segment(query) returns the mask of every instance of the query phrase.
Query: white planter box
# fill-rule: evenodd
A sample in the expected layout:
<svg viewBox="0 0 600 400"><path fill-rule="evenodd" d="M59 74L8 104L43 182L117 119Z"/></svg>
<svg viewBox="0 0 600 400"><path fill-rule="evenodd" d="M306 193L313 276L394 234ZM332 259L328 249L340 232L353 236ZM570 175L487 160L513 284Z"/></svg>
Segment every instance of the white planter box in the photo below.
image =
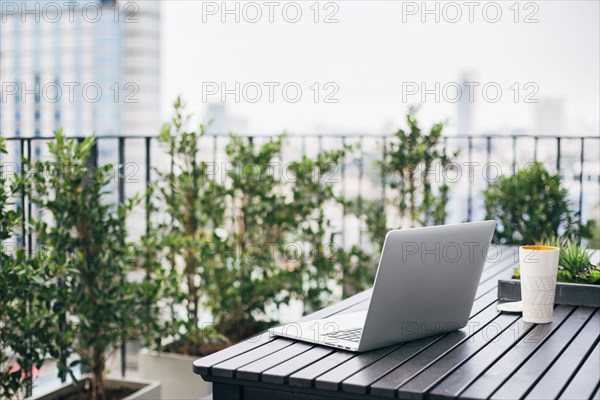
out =
<svg viewBox="0 0 600 400"><path fill-rule="evenodd" d="M135 392L121 400L161 400L161 386L160 382L137 379L130 379L108 378L104 380L106 389L116 389L123 388L136 390ZM29 400L55 400L78 392L77 386L70 382L65 382L56 389L48 393L34 396L27 399ZM79 379L79 385L82 385L85 377Z"/></svg>
<svg viewBox="0 0 600 400"><path fill-rule="evenodd" d="M162 386L162 399L167 400L196 400L212 393L212 383L204 381L192 371L192 363L200 357L182 355L175 353L158 352L143 348L138 355L138 373L141 378L160 381Z"/></svg>

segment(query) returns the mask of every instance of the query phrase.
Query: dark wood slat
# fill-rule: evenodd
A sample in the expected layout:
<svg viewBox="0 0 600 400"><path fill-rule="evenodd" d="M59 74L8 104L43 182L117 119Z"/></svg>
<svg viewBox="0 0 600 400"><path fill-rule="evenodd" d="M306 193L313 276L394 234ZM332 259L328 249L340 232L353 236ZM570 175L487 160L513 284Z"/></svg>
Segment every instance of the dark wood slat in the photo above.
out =
<svg viewBox="0 0 600 400"><path fill-rule="evenodd" d="M517 342L531 331L536 326L525 322L520 318L499 336L495 342L488 343L486 346L458 368L448 375L429 392L429 397L433 399L446 398L455 398L477 378L481 373L487 369L503 356L503 354ZM573 309L573 307L565 306L555 308L553 324L559 324L566 319Z"/></svg>
<svg viewBox="0 0 600 400"><path fill-rule="evenodd" d="M208 376L211 372L211 367L215 365L245 353L272 341L275 338L266 331L261 334L216 353L200 358L193 363L193 369L195 373ZM302 318L300 321L310 320L323 318L350 310L355 311L362 309L367 309L372 292L372 288L355 295L339 303L332 305ZM502 255L498 261L494 262L487 262L486 268L493 268L498 264L505 261L512 256L510 247L502 247ZM489 284L477 293L477 297L481 296L489 291ZM361 306L355 307L360 304Z"/></svg>
<svg viewBox="0 0 600 400"><path fill-rule="evenodd" d="M493 399L520 398L526 394L528 389L532 386L549 367L560 353L570 342L584 325L594 312L594 308L587 308L581 307L576 309L554 334L547 339L523 365L515 371L510 377L492 396Z"/></svg>
<svg viewBox="0 0 600 400"><path fill-rule="evenodd" d="M354 374L342 382L342 390L347 392L367 394L368 390L368 386L373 382L377 380L422 350L441 338L444 335L438 335L409 342L398 348L366 368Z"/></svg>
<svg viewBox="0 0 600 400"><path fill-rule="evenodd" d="M470 315L470 319L480 312L487 308L491 303L496 303L496 294L494 290L489 291L479 296L474 300Z"/></svg>
<svg viewBox="0 0 600 400"><path fill-rule="evenodd" d="M536 325L527 335L507 352L486 371L475 380L460 396L460 398L471 399L480 399L490 397L495 390L501 385L509 374L510 374L520 365L556 330L561 326L561 321L565 321L565 319L558 319L556 323ZM571 310L575 309L570 306L564 306ZM562 306L559 313L563 312Z"/></svg>
<svg viewBox="0 0 600 400"><path fill-rule="evenodd" d="M498 317L496 309L496 303L492 303L481 312L477 314L471 319L466 327L458 331L453 332L446 335L418 354L408 362L403 364L372 384L370 388L371 394L386 397L394 397L396 389L432 362L454 347L467 340L480 329L485 326L491 321Z"/></svg>
<svg viewBox="0 0 600 400"><path fill-rule="evenodd" d="M500 315L465 341L448 352L421 371L398 389L398 393L400 397L404 397L418 399L424 398L424 394L438 382L489 343L489 341L494 340L502 332L514 323L520 317L513 314L500 314Z"/></svg>
<svg viewBox="0 0 600 400"><path fill-rule="evenodd" d="M364 353L361 353L347 362L331 370L315 379L315 386L317 389L332 390L334 391L339 389L341 381L353 374L365 368L397 348L398 348L398 345L394 346L390 346Z"/></svg>
<svg viewBox="0 0 600 400"><path fill-rule="evenodd" d="M515 259L510 247L501 246L494 248L490 247L488 251L488 255L489 259L485 263L484 267L484 271L488 270L500 263L506 262L506 261ZM500 255L497 253L500 252Z"/></svg>
<svg viewBox="0 0 600 400"><path fill-rule="evenodd" d="M342 354L339 361L337 358L331 359L325 358L317 361L317 362L306 366L306 372L304 369L294 373L289 379L290 384L298 386L312 386L314 378L324 373L337 366L330 363L335 362L341 362L346 361L354 355L352 354L337 350L338 354ZM355 312L368 307L368 301L363 300L343 310L343 312ZM274 375L274 371L269 371L270 375Z"/></svg>
<svg viewBox="0 0 600 400"><path fill-rule="evenodd" d="M193 370L195 374L208 375L212 366L244 353L261 346L273 340L273 337L267 332L263 332L263 333L254 337L222 350L218 352L198 359L193 362Z"/></svg>
<svg viewBox="0 0 600 400"><path fill-rule="evenodd" d="M406 343L402 347L387 355L370 366L346 379L342 384L342 390L354 393L367 393L369 384L370 385L406 361L419 352L423 350L433 343L446 335L444 334ZM493 293L488 293L475 301L469 318L471 318L483 310L495 301Z"/></svg>
<svg viewBox="0 0 600 400"><path fill-rule="evenodd" d="M357 354L338 350L326 357L291 375L288 380L290 385L297 386L311 387L315 378L334 368L340 366L357 355Z"/></svg>
<svg viewBox="0 0 600 400"><path fill-rule="evenodd" d="M600 376L600 325L600 311L590 310L577 329L578 312L585 309L559 305L555 310L555 320L550 324L531 326L523 322L519 315L497 314L495 308L497 280L511 277L515 263L516 248L503 248L502 257L494 263L486 263L478 289L468 327L463 330L360 354L279 338L271 337L266 333L194 362L194 371L210 378L212 372L214 382L241 384L255 389L287 396L286 385L293 386L292 398L323 398L328 395L359 399L369 394L415 398L474 398L505 397L552 398L558 395L562 398L589 398L598 395ZM306 316L302 320L307 321L347 312L367 309L372 291L368 290L337 304ZM240 396L246 396L246 389L241 389ZM595 252L593 256L599 259L600 253ZM557 393L565 387L564 393Z"/></svg>
<svg viewBox="0 0 600 400"><path fill-rule="evenodd" d="M241 354L216 365L212 367L212 374L217 376L234 378L234 371L243 366L268 355L280 350L293 344L293 341L286 339L279 338L274 340L273 340L264 345Z"/></svg>
<svg viewBox="0 0 600 400"><path fill-rule="evenodd" d="M583 364L566 388L560 396L561 399L571 400L586 399L590 398L594 392L594 383L598 384L600 380L600 343L597 342L593 350ZM595 395L598 394L597 390Z"/></svg>
<svg viewBox="0 0 600 400"><path fill-rule="evenodd" d="M506 259L508 259L512 260L513 265L516 266L517 265L519 260L518 256L519 248L518 246L506 246L502 245L504 246L500 246L500 248L502 252L500 259L495 262L500 262ZM495 254L491 247L490 248L488 256L488 257L492 257Z"/></svg>
<svg viewBox="0 0 600 400"><path fill-rule="evenodd" d="M570 377L574 375L580 365L584 362L586 354L593 348L594 344L600 335L600 315L597 310L591 319L590 319L564 352L560 356L544 376L540 379L532 390L528 394L526 398L531 399L536 399L557 398L562 390L566 387ZM600 369L600 363L597 368Z"/></svg>
<svg viewBox="0 0 600 400"><path fill-rule="evenodd" d="M276 338L268 332L264 332L260 334L216 353L195 360L193 364L193 369L196 374L207 375L211 373L211 367L215 365L264 345ZM324 308L316 312L302 318L300 321L323 318L337 313L344 312L350 309L357 310L361 308L366 308L373 289L368 289L341 302Z"/></svg>
<svg viewBox="0 0 600 400"><path fill-rule="evenodd" d="M261 373L305 352L311 349L313 346L304 342L297 342L291 345L257 360L238 369L235 373L236 378L250 380L259 380Z"/></svg>
<svg viewBox="0 0 600 400"><path fill-rule="evenodd" d="M480 283L476 294L476 298L484 294L492 291L497 292L497 283L498 279L507 279L511 278L513 269L512 267L508 267L495 275L494 279L492 279L482 283Z"/></svg>
<svg viewBox="0 0 600 400"><path fill-rule="evenodd" d="M487 269L485 268L480 279L480 283L483 283L489 280L494 278L494 276L503 271L507 268L511 268L511 269L515 267L515 263L511 255L508 257L504 257L500 260L492 263L486 264Z"/></svg>
<svg viewBox="0 0 600 400"><path fill-rule="evenodd" d="M280 384L284 384L288 376L301 369L316 362L329 355L334 351L334 349L320 346L315 347L268 370L262 373L261 380L265 382Z"/></svg>

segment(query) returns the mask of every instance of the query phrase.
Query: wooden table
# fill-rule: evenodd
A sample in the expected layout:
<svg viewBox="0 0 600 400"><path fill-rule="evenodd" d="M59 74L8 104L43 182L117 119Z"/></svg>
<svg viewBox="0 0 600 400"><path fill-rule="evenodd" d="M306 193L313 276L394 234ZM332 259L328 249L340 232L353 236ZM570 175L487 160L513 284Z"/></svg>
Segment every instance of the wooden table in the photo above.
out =
<svg viewBox="0 0 600 400"><path fill-rule="evenodd" d="M520 314L501 314L496 311L498 279L509 278L516 263L516 248L504 248L500 258L486 264L467 327L458 331L358 354L271 336L265 333L194 362L194 372L213 384L213 399L383 399L388 398L425 399L457 398L472 399L510 399L517 398L540 399L562 398L569 399L600 399L600 311L595 308L556 306L552 324L536 325L524 323ZM372 290L367 290L337 304L306 316L306 320L366 309Z"/></svg>

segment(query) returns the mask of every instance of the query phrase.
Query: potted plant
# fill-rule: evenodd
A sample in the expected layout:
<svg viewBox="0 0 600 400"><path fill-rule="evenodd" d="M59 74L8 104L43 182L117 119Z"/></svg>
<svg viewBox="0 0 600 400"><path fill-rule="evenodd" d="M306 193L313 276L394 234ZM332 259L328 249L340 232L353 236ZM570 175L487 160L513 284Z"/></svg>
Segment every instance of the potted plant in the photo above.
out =
<svg viewBox="0 0 600 400"><path fill-rule="evenodd" d="M148 234L142 239L143 247L140 264L146 275L143 296L146 306L143 316L147 321L142 336L146 346L138 356L140 377L161 380L164 398L195 399L211 393L213 385L201 381L192 373L191 364L198 357L209 354L226 346L227 340L209 327L202 326L199 320L203 289L206 283L203 274L208 265L215 262L214 252L210 251L211 244L219 242L218 233L225 216L225 189L216 181L208 178L207 172L208 164L200 160L200 139L204 132L203 126L193 130L188 129L189 116L185 114L184 105L179 97L174 104L174 118L161 129L159 141L166 150L169 163L167 171L157 168L153 169L156 177L148 195L153 200L148 203L149 210L155 217L150 223Z"/></svg>
<svg viewBox="0 0 600 400"><path fill-rule="evenodd" d="M551 236L562 236L572 239L591 238L595 225L591 220L584 224L580 219L580 215L572 210L568 200L568 190L561 185L560 176L549 172L542 163L534 163L526 168L509 176L502 176L485 190L483 194L486 213L486 219L493 219L498 223L494 238L497 243L511 245L532 244Z"/></svg>
<svg viewBox="0 0 600 400"><path fill-rule="evenodd" d="M377 162L381 178L381 183L384 194L380 200L368 201L362 200L347 202L347 210L362 219L372 249L369 253L359 246L354 246L349 249L340 249L339 256L341 263L344 267L344 297L350 296L372 284L379 256L387 232L391 229L439 224L444 224L447 216L447 206L450 187L445 181L439 182L433 172L440 170L448 171L453 169L458 152L448 153L442 146L444 122L434 123L428 130L422 128L417 118L418 107L410 107L405 117L407 129L399 129L394 135L394 139L387 142L383 150L383 159Z"/></svg>
<svg viewBox="0 0 600 400"><path fill-rule="evenodd" d="M40 255L32 252L30 257L24 247L18 245L15 234L16 229L21 223L21 207L15 207L14 196L19 193L17 180L12 177L0 165L0 173L2 177L0 184L0 398L21 398L30 394L34 381L34 370L40 369L48 353L56 353L56 316L52 311L51 297L53 293L52 274L49 264L44 262ZM6 153L3 141L0 137L0 156Z"/></svg>
<svg viewBox="0 0 600 400"><path fill-rule="evenodd" d="M216 329L234 343L264 330L278 322L271 312L295 299L303 303L306 311L320 308L330 300L332 283L340 276L339 264L336 259L337 251L341 246L336 240L337 235L328 217L326 205L333 205L338 201L333 190L336 170L349 148L323 152L313 159L307 156L284 165L285 173L279 174L273 172L273 166L279 165L283 135L259 145L246 138L232 136L226 150L229 160L227 194L232 206L228 224L228 233L219 248L219 262L207 270L207 307L211 310Z"/></svg>
<svg viewBox="0 0 600 400"><path fill-rule="evenodd" d="M192 361L261 331L271 325L268 307L276 307L294 297L304 300L307 308L320 306L335 270L324 254L325 237L332 243L333 238L323 206L326 201L334 199L332 185L314 179L312 173L319 168L323 174L333 170L345 151L323 153L316 160L306 157L289 165L288 171L291 181L267 173L281 149L282 137L270 141L261 146L256 146L246 139L231 137L227 150L229 161L226 176L213 176L214 167L201 159L200 139L204 133L204 126L191 130L187 129L188 117L180 100L176 99L174 119L163 127L159 140L166 148L170 167L167 171L155 170L157 178L151 190L151 211L154 216L149 232L144 239L144 251L140 263L148 276L146 294L148 329L144 335L147 347L139 355L139 370L142 377L161 379L165 397L196 398L211 392L211 383L201 383L192 372ZM286 258L288 242L317 244L299 259ZM153 304L158 304L169 312L164 316ZM272 251L262 251L268 246Z"/></svg>
<svg viewBox="0 0 600 400"><path fill-rule="evenodd" d="M38 218L32 219L31 226L39 248L43 249L47 262L64 272L55 286L53 312L61 317L60 334L62 351L59 355L59 369L70 373L75 383L66 383L52 393L37 397L42 399L75 398L101 400L112 398L160 398L160 387L159 383L106 378L108 356L119 344L136 330L140 305L137 294L137 284L127 276L133 272L132 253L136 248L127 241L126 216L135 203L135 198L124 204L115 204L108 201L106 188L114 177L112 164L96 167L93 150L96 138L90 137L80 141L68 140L61 130L48 145L51 161L26 162L27 178L23 183L26 192L37 211ZM72 370L79 364L85 374L77 378ZM67 365L67 359L73 353L77 359Z"/></svg>
<svg viewBox="0 0 600 400"><path fill-rule="evenodd" d="M587 248L571 239L553 237L538 244L560 247L559 260L559 268L557 272L557 281L555 297L555 303L560 304L581 306L600 307L600 267L591 262ZM499 300L506 301L517 301L521 299L520 286L520 268L516 266L511 280L499 280L498 293Z"/></svg>

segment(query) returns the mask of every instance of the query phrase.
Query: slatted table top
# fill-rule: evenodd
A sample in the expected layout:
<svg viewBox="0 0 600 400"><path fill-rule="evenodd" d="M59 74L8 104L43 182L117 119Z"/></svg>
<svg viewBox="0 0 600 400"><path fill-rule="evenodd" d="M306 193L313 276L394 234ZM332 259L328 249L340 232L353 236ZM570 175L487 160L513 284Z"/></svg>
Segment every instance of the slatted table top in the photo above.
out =
<svg viewBox="0 0 600 400"><path fill-rule="evenodd" d="M458 331L358 354L272 336L266 333L195 361L192 369L205 380L213 382L214 399L319 399L323 398L374 399L396 398L421 399L459 398L464 399L549 399L553 398L576 399L600 399L600 312L598 308L556 306L552 323L542 325L526 324L519 314L497 313L497 281L509 278L515 265L516 248L504 248L500 259L487 263L484 269L468 325ZM366 309L372 290L368 290L303 318L307 320Z"/></svg>

